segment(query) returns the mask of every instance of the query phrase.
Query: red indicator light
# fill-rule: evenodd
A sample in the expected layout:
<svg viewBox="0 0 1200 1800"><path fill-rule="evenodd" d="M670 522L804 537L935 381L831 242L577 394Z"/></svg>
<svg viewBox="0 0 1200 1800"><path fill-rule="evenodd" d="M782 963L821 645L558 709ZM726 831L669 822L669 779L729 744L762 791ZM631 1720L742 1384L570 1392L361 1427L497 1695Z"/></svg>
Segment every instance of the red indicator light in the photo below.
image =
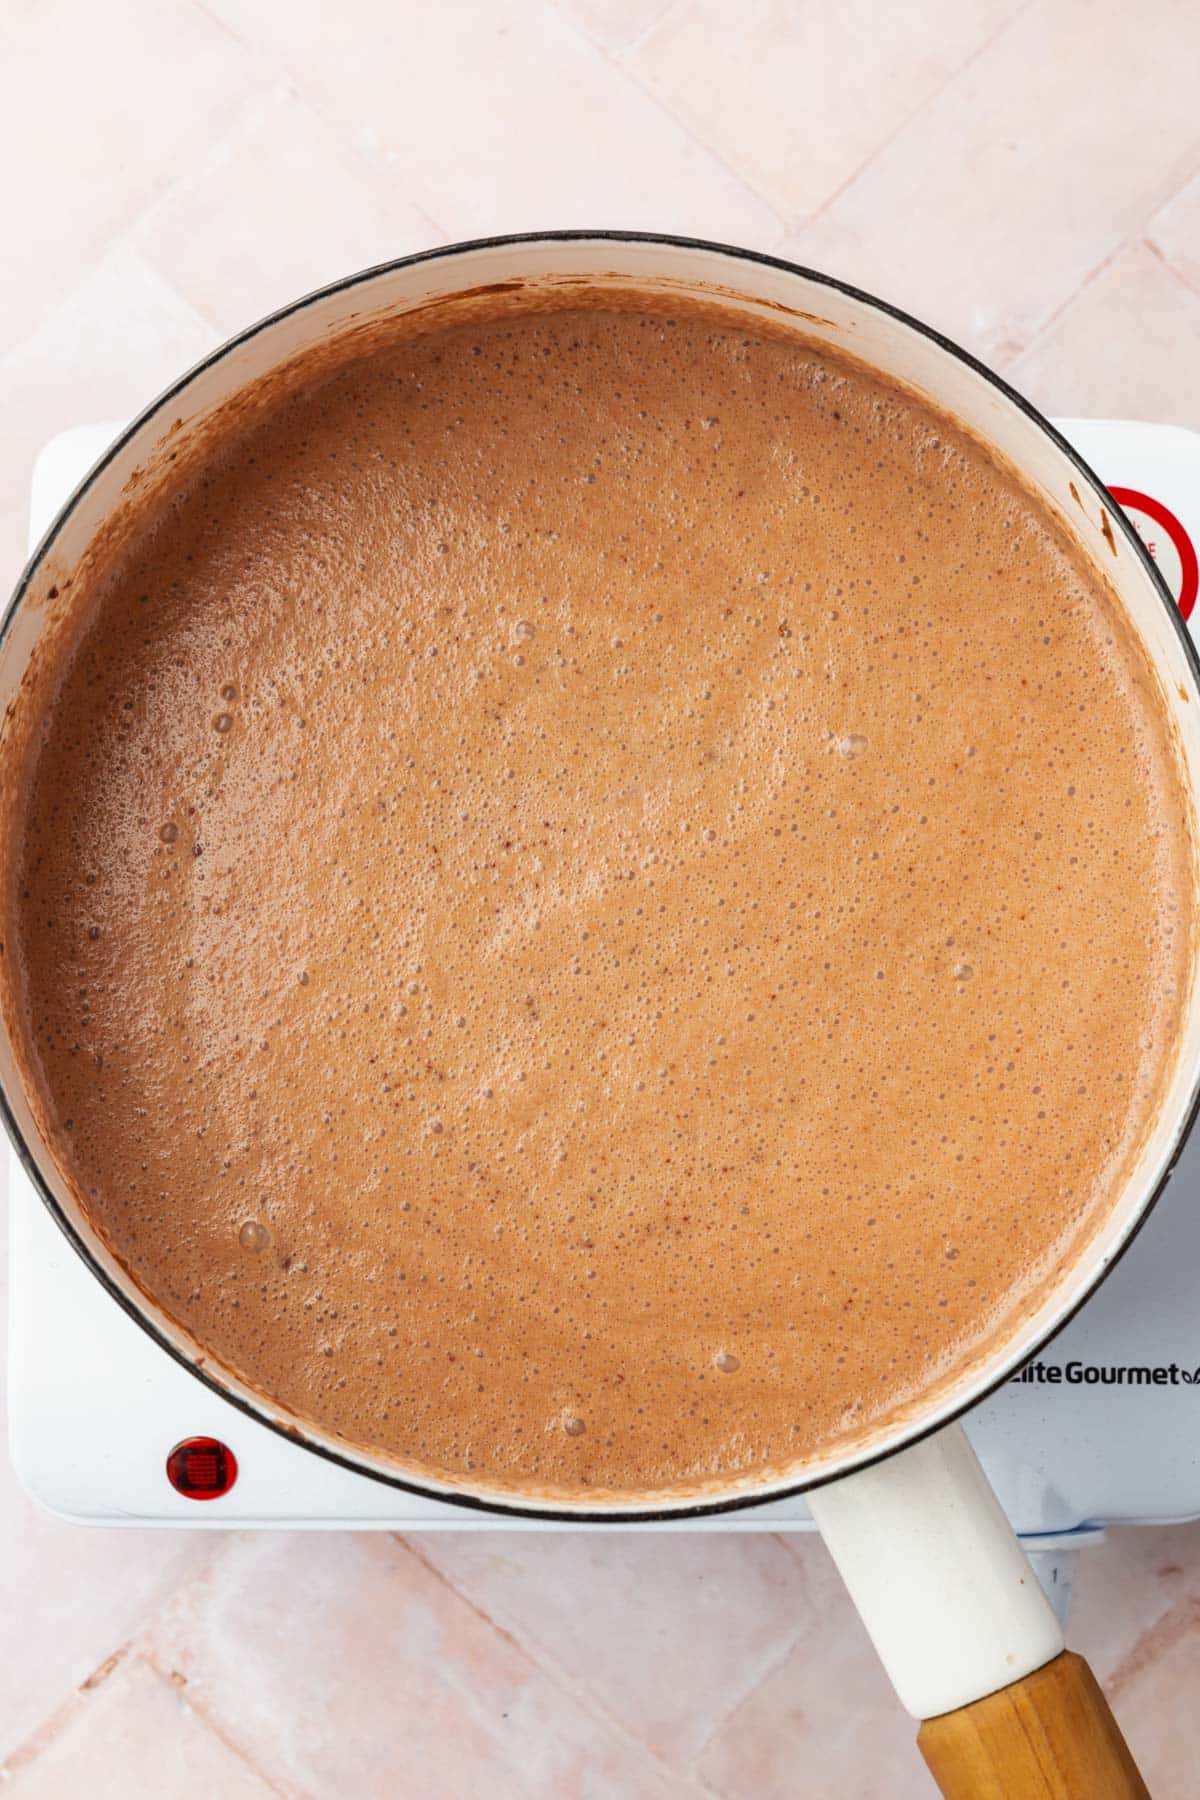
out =
<svg viewBox="0 0 1200 1800"><path fill-rule="evenodd" d="M184 1439L173 1448L166 1460L166 1472L171 1485L186 1498L203 1501L219 1498L230 1490L237 1478L238 1466L233 1451L215 1438L197 1436Z"/></svg>

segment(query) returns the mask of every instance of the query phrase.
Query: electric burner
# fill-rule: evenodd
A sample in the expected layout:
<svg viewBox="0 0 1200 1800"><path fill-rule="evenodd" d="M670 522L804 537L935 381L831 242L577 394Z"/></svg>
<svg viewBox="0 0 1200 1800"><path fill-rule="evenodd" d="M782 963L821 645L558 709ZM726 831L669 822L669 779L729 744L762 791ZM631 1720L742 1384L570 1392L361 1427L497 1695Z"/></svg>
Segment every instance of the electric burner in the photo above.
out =
<svg viewBox="0 0 1200 1800"><path fill-rule="evenodd" d="M80 1523L107 1524L411 1529L480 1526L545 1530L547 1526L425 1498L331 1463L274 1433L216 1395L159 1348L110 1298L62 1236L14 1155L9 1154L11 1298L9 1384L11 1453L27 1490L50 1509ZM1002 1501L1060 1608L1066 1607L1075 1547L1098 1539L1105 1523L1165 1523L1200 1517L1200 1336L1194 1296L1200 1273L1200 1131L1186 1147L1161 1201L1110 1277L1043 1354L970 1415L966 1428ZM1177 427L1117 421L1062 421L1061 427L1131 515L1187 618L1195 605L1200 524L1200 435ZM33 476L32 535L35 542L65 497L118 432L111 423L64 432L42 450ZM792 1497L666 1528L691 1530L812 1529L805 1501Z"/></svg>

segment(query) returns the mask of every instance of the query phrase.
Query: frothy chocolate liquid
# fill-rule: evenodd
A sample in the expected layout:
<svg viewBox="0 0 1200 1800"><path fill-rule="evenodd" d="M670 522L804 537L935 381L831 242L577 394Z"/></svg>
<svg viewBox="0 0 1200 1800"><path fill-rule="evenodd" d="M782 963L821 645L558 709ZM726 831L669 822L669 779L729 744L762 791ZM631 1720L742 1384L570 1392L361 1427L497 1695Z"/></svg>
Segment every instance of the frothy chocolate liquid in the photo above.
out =
<svg viewBox="0 0 1200 1800"><path fill-rule="evenodd" d="M599 304L444 327L359 355L241 431L129 547L97 600L31 759L5 932L30 1054L62 1163L101 1231L138 1280L221 1361L300 1416L424 1472L531 1491L702 1489L866 1431L993 1345L1110 1205L1162 1090L1190 965L1190 819L1154 675L1110 598L1031 497L946 419L825 352L678 309L670 316Z"/></svg>

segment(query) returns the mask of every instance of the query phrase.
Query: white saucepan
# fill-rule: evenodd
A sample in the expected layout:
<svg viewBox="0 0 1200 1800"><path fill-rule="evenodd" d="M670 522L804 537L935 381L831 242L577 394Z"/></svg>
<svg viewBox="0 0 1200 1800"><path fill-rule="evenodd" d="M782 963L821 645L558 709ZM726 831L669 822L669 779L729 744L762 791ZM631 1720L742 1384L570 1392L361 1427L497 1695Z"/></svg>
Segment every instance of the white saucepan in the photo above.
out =
<svg viewBox="0 0 1200 1800"><path fill-rule="evenodd" d="M272 1428L369 1476L483 1508L607 1522L733 1508L802 1489L905 1705L921 1721L921 1749L948 1795L1068 1795L1085 1800L1146 1793L1085 1663L1064 1654L1061 1632L956 1420L1037 1351L1087 1297L1135 1233L1167 1180L1196 1109L1200 1059L1200 1005L1193 981L1174 1065L1157 1120L1108 1220L1014 1332L969 1373L932 1390L902 1418L768 1480L745 1478L697 1503L662 1494L607 1504L581 1498L578 1506L434 1483L299 1422L224 1370L136 1286L89 1224L40 1135L8 1033L0 1027L0 1095L8 1128L47 1206L96 1277L163 1347L204 1381ZM26 570L5 618L0 646L0 704L5 712L35 663L55 654L56 637L82 557L133 492L160 479L181 446L221 408L302 353L372 321L459 295L525 284L621 283L670 295L698 295L750 324L765 319L853 356L948 412L1014 466L1115 589L1159 673L1193 793L1200 792L1200 667L1170 598L1134 532L1095 475L1032 407L972 358L899 311L825 276L733 248L639 234L566 232L465 244L381 266L303 299L233 340L184 377L133 424L63 508ZM0 777L7 747L0 730Z"/></svg>

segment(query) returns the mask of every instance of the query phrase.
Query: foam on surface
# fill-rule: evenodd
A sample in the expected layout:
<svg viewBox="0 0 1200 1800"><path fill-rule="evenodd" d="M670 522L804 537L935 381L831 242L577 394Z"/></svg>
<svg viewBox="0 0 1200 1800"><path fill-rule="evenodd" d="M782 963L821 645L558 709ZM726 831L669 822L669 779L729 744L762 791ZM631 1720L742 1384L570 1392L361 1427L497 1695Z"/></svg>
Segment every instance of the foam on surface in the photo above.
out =
<svg viewBox="0 0 1200 1800"><path fill-rule="evenodd" d="M948 422L849 365L784 338L752 338L681 308L670 317L588 309L478 322L367 356L280 408L212 463L123 560L64 681L33 765L8 936L61 1157L104 1235L146 1288L221 1359L304 1418L438 1474L539 1489L657 1489L783 1466L898 1409L982 1351L1104 1212L1152 1109L1170 1053L1189 951L1187 814L1151 670L1033 501Z"/></svg>

